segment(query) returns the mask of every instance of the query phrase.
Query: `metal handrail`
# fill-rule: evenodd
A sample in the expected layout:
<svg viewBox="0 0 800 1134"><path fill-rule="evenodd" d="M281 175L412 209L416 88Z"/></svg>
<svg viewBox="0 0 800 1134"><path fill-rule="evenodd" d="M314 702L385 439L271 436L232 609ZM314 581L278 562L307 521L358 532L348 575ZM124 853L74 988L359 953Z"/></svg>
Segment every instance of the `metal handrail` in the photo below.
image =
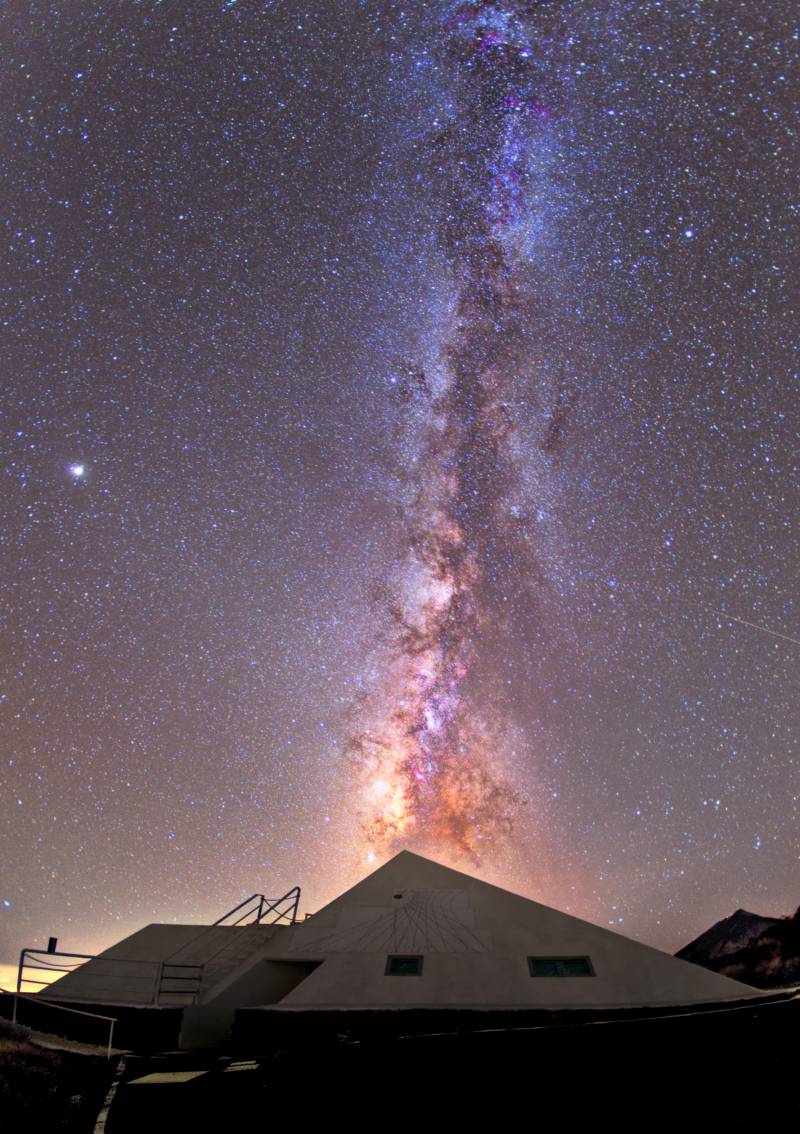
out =
<svg viewBox="0 0 800 1134"><path fill-rule="evenodd" d="M291 924L296 924L301 892L300 886L295 886L282 896L274 899L258 893L252 894L212 924L219 927L244 908L257 901L257 906L253 909L247 909L233 922L233 926L239 925L252 913L256 913L256 918L248 924L261 924L268 915L274 911L277 915L271 925L286 919ZM278 908L288 901L289 905L288 910L282 911Z"/></svg>
<svg viewBox="0 0 800 1134"><path fill-rule="evenodd" d="M155 990L154 1003L160 1004L162 995L176 994L181 995L191 995L194 1001L199 994L202 984L204 969L204 964L172 962L168 960L162 960L159 964L158 978ZM179 988L165 988L165 982L178 982L193 983L194 987L185 989ZM166 969L194 970L184 975L173 972L167 974Z"/></svg>
<svg viewBox="0 0 800 1134"><path fill-rule="evenodd" d="M23 977L23 970L27 968L43 971L69 973L80 967L80 964L69 966L60 966L41 961L45 958L56 957L66 957L75 958L82 962L87 960L94 959L94 955L89 955L56 951L38 950L23 947L20 954L17 982L17 993L21 993L21 984L26 983L46 986L53 982ZM38 958L31 962L30 958Z"/></svg>
<svg viewBox="0 0 800 1134"><path fill-rule="evenodd" d="M187 990L193 997L198 995L202 983L204 964L174 962L167 960L155 960L115 957L103 957L104 962L117 966L134 965L146 971L148 980L152 979L151 1003L159 1005L162 995L170 992L181 993L182 989L165 989L165 982L180 982L193 983L195 987ZM32 963L25 958L36 957L38 962L43 957L68 957L78 959L82 962L96 959L97 955L78 954L26 949L21 950L17 981L17 994L24 995L21 991L21 984L26 983L47 987L51 982L38 980L23 975L25 968L70 974L82 965L60 966L45 963ZM173 970L183 970L180 974ZM168 969L173 972L164 972Z"/></svg>
<svg viewBox="0 0 800 1134"><path fill-rule="evenodd" d="M244 907L249 905L258 899L258 908L260 911L263 895L257 894L253 894L241 902L234 908L214 922L212 926L218 926L222 924ZM232 925L237 925L247 917L250 911L248 910L235 921Z"/></svg>
<svg viewBox="0 0 800 1134"><path fill-rule="evenodd" d="M27 1000L63 1011L92 1018L104 1020L110 1023L109 1036L107 1047L107 1057L111 1059L114 1027L118 1021L118 1017L112 1017L70 1008L54 1002L43 1000L38 996L23 994L18 991L14 992L0 987L0 993L14 996L13 1004L12 1023L17 1024L17 1011L18 999Z"/></svg>

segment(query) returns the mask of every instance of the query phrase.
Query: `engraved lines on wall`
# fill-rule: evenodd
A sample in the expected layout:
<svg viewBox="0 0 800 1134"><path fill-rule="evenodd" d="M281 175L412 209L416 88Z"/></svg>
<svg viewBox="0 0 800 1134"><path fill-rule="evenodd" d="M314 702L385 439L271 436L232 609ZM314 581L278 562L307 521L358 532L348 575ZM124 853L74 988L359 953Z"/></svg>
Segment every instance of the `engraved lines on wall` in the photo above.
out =
<svg viewBox="0 0 800 1134"><path fill-rule="evenodd" d="M359 923L325 931L310 924L292 947L292 951L307 951L312 948L321 952L382 952L398 954L411 954L469 952L489 952L488 945L471 928L459 913L458 906L465 907L466 894L458 890L406 891L402 904Z"/></svg>

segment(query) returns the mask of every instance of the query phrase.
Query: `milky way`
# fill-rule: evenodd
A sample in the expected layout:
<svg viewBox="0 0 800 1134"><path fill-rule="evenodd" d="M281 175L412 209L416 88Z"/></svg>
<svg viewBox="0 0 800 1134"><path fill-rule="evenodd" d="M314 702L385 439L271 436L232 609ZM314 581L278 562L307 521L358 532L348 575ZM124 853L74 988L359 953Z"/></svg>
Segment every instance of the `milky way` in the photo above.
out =
<svg viewBox="0 0 800 1134"><path fill-rule="evenodd" d="M441 54L453 77L456 112L446 127L426 140L434 179L443 182L439 240L456 288L436 384L421 370L407 375L408 397L421 404L427 420L408 517L408 550L397 577L402 586L392 607L395 657L378 694L378 721L358 735L353 746L366 774L367 838L382 851L411 836L443 854L460 853L477 861L511 827L515 798L499 771L503 721L511 712L486 664L488 641L512 631L511 611L532 603L543 572L515 503L519 480L509 436L514 426L510 409L520 374L526 374L539 300L521 236L536 220L533 196L538 136L549 114L541 69L534 64L553 4L487 3L455 5L443 18ZM543 460L559 449L563 427L563 405L556 401L540 447Z"/></svg>

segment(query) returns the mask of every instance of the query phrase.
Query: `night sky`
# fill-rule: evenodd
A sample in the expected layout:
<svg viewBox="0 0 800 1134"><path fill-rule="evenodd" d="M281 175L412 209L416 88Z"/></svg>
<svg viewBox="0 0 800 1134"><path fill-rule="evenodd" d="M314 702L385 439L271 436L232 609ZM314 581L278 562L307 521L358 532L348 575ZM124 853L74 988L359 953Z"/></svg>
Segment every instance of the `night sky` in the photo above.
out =
<svg viewBox="0 0 800 1134"><path fill-rule="evenodd" d="M212 921L254 890L276 896L299 882L309 912L404 846L670 951L739 906L780 916L800 902L798 512L798 35L795 4L720 0L449 3L117 0L106 3L12 1L3 6L0 304L2 375L2 824L0 962L57 934L62 947L91 953L150 921Z"/></svg>

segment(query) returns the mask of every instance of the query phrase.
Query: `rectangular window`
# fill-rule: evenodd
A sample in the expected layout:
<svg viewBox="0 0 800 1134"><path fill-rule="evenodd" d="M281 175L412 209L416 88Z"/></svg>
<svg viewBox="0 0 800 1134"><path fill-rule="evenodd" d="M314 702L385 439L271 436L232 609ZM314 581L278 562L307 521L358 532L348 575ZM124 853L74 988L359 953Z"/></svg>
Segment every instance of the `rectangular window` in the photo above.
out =
<svg viewBox="0 0 800 1134"><path fill-rule="evenodd" d="M385 971L385 975L422 975L423 963L423 956L419 955L388 955Z"/></svg>
<svg viewBox="0 0 800 1134"><path fill-rule="evenodd" d="M594 976L595 974L591 961L589 957L532 957L528 956L529 973L533 977L573 977Z"/></svg>

